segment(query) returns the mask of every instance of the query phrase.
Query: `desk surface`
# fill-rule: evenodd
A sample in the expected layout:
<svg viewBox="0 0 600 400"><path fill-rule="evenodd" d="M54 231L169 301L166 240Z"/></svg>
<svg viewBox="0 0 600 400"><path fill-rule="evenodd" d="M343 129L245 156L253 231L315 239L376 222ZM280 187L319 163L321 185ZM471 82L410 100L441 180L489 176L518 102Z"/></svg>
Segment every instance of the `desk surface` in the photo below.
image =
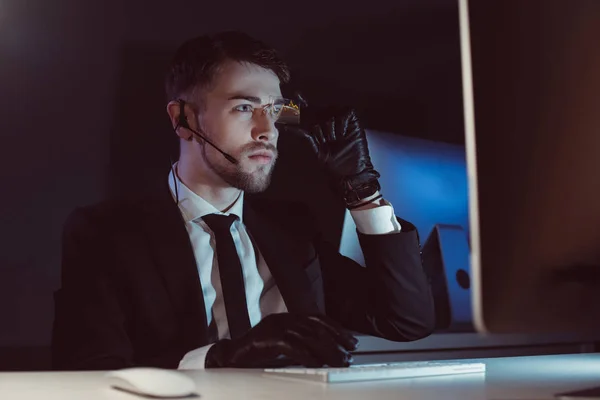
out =
<svg viewBox="0 0 600 400"><path fill-rule="evenodd" d="M354 400L363 399L470 400L480 399L493 400L537 400L552 399L554 393L600 385L600 354L576 354L545 356L477 359L487 364L486 374L463 375L355 383L331 384L285 380L265 376L259 370L230 370L186 371L196 381L201 400L222 399L248 400L253 399L303 399L333 399ZM71 399L102 400L132 400L140 397L110 389L105 384L103 372L0 372L0 399L23 400L67 400Z"/></svg>

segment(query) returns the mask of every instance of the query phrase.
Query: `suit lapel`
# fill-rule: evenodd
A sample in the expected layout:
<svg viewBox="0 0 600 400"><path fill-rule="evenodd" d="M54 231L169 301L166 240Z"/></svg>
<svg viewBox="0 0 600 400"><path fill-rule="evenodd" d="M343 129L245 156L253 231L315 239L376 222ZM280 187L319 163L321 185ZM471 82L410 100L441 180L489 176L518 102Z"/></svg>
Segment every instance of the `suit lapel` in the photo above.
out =
<svg viewBox="0 0 600 400"><path fill-rule="evenodd" d="M166 185L159 190L154 198L146 204L144 219L145 229L158 270L161 275L173 306L180 322L184 343L187 347L200 346L207 343L207 319L200 281L193 249L181 214Z"/></svg>
<svg viewBox="0 0 600 400"><path fill-rule="evenodd" d="M299 257L299 248L293 237L275 224L258 214L249 201L245 201L243 220L252 238L255 242L267 265L278 287L289 312L298 313L318 313L319 309L313 297L310 283L303 267L302 261L307 261Z"/></svg>

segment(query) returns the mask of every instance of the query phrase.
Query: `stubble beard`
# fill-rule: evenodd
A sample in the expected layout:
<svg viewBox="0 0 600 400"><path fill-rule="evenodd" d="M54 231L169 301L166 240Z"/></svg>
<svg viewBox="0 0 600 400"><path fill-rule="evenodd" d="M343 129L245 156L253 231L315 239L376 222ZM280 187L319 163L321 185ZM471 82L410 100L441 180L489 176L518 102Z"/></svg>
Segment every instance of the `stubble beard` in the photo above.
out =
<svg viewBox="0 0 600 400"><path fill-rule="evenodd" d="M248 193L259 193L265 191L270 185L277 156L277 149L272 145L266 145L258 143L251 143L243 148L234 158L239 161L237 164L230 163L222 154L217 154L217 151L213 152L213 157L219 157L223 160L216 161L207 155L206 148L206 144L203 149L203 154L208 166L224 181L231 186ZM265 149L270 150L274 153L275 157L272 163L261 166L251 173L243 171L239 162L244 155L256 151Z"/></svg>

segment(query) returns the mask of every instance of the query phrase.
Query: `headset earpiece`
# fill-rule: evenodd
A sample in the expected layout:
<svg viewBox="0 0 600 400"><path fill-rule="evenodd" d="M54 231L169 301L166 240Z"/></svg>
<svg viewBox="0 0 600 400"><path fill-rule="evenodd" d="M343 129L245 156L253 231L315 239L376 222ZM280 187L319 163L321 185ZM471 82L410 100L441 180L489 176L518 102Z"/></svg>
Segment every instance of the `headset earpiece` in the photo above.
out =
<svg viewBox="0 0 600 400"><path fill-rule="evenodd" d="M180 114L179 112L177 127L182 127L188 129L190 128L189 125L187 118L185 114L185 101L180 99L178 101L180 108Z"/></svg>

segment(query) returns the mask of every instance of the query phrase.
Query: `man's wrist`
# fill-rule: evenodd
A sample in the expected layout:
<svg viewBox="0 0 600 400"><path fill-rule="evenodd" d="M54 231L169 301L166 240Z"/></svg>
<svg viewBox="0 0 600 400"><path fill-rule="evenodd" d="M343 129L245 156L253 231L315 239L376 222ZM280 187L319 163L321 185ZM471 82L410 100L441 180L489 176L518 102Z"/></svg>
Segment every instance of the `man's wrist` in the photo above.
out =
<svg viewBox="0 0 600 400"><path fill-rule="evenodd" d="M363 199L356 203L347 205L347 208L352 211L357 211L366 210L378 207L382 205L386 204L385 201L379 191L377 191L371 195L364 199Z"/></svg>
<svg viewBox="0 0 600 400"><path fill-rule="evenodd" d="M347 181L343 184L344 188L344 192L343 197L346 204L348 208L354 207L364 202L368 199L373 197L380 189L379 181L375 178L376 179L371 179L365 183L352 183L349 181Z"/></svg>
<svg viewBox="0 0 600 400"><path fill-rule="evenodd" d="M402 232L402 227L397 219L392 205L387 201L383 199L378 199L360 208L351 210L350 213L355 223L358 232L369 235L378 235Z"/></svg>

